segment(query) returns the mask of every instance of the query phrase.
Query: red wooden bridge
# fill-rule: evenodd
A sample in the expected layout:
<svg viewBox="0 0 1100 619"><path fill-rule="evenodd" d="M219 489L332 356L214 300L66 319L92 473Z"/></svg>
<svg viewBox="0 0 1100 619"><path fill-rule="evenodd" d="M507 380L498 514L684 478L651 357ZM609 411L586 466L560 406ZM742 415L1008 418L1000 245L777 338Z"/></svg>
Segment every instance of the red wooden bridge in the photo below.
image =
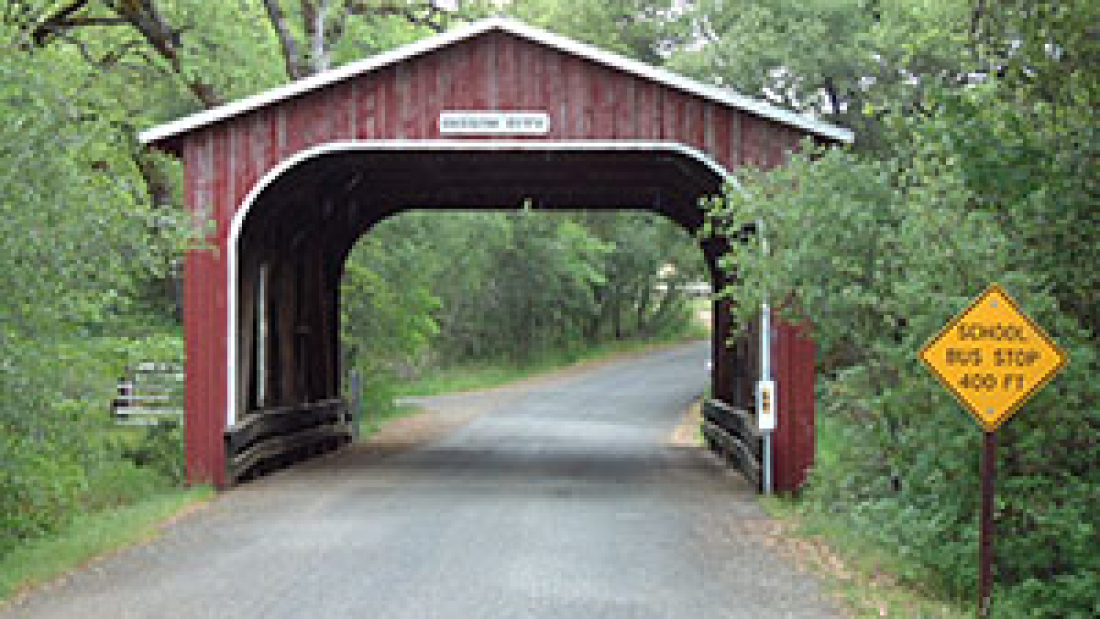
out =
<svg viewBox="0 0 1100 619"><path fill-rule="evenodd" d="M280 459L332 447L350 438L348 408L341 394L337 291L345 259L356 240L382 219L411 208L514 208L526 202L542 209L642 209L660 213L695 233L704 222L699 200L717 194L737 166L777 167L805 136L824 144L851 142L848 131L509 20L490 19L258 95L151 129L141 135L144 143L183 158L186 202L198 225L213 225L205 247L189 251L185 265L185 423L189 480L224 485ZM814 455L814 345L795 325L777 324L771 349L778 390L778 425L774 437L775 489L793 490L803 482ZM758 368L755 337L727 346L732 327L727 306L717 301L713 313L712 394L730 410L751 409ZM701 242L716 288L725 282L716 266L724 242L714 239ZM757 451L750 436L741 438L744 452Z"/></svg>

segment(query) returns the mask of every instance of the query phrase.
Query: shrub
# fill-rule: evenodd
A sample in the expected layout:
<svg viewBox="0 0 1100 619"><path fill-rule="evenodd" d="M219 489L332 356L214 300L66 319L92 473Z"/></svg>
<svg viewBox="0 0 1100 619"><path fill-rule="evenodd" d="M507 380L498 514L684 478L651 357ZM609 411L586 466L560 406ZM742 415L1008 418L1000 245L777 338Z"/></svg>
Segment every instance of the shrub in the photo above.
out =
<svg viewBox="0 0 1100 619"><path fill-rule="evenodd" d="M1012 607L1032 616L1088 616L1097 604L1100 537L1100 388L1094 379L1099 367L1095 335L1046 286L1053 278L1033 264L997 213L981 208L963 169L938 146L918 149L911 157L881 160L842 151L812 152L771 173L746 173L742 188L712 208L712 226L731 236L746 222L763 221L771 253L765 254L757 243L737 244L722 264L735 273L740 284L727 291L741 317L750 319L759 305L761 289L785 304L789 321L811 316L822 359L821 414L832 417L842 436L833 458L813 473L806 497L809 507L845 520L854 532L895 551L906 577L936 586L944 596L970 600L976 591L980 429L915 358L923 343L990 282L1000 281L1069 353L1070 365L1001 429L998 457L996 583Z"/></svg>

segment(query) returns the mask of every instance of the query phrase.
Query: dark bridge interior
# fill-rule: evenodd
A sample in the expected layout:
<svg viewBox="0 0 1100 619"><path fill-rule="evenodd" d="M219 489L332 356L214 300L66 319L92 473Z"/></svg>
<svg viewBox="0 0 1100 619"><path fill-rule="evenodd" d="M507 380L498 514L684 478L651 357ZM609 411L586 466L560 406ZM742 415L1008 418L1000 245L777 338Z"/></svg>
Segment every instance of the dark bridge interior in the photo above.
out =
<svg viewBox="0 0 1100 619"><path fill-rule="evenodd" d="M642 209L664 215L694 234L702 226L704 216L698 201L720 192L724 179L706 164L681 152L642 150L356 150L325 153L302 162L271 182L253 203L242 226L238 243L236 407L239 440L231 427L227 456L242 468L260 456L242 456L264 432L257 422L283 417L303 424L301 410L338 412L342 406L339 343L339 284L345 259L358 238L383 219L409 209L516 208L526 203L541 209ZM722 388L732 384L731 364L724 346L714 346L713 384ZM713 240L701 242L715 285L722 284L714 264L722 248ZM718 343L729 333L729 324L715 324L714 337Z"/></svg>

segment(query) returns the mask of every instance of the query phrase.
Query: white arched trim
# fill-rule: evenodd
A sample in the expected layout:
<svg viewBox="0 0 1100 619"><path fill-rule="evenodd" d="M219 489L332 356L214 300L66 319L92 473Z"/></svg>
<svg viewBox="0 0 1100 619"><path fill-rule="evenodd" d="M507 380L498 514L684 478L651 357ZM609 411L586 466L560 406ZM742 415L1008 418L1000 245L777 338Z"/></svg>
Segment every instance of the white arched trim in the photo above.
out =
<svg viewBox="0 0 1100 619"><path fill-rule="evenodd" d="M227 279L227 299L226 428L232 428L237 420L238 383L237 378L238 344L238 243L243 226L252 208L269 185L301 163L326 154L352 152L418 151L460 152L507 151L528 152L537 151L572 152L646 152L679 154L700 163L726 183L738 185L727 169L699 150L677 142L649 141L587 141L583 140L539 141L504 140L496 141L448 140L406 140L354 141L329 142L303 150L286 159L269 171L255 184L234 214L227 239L228 274Z"/></svg>

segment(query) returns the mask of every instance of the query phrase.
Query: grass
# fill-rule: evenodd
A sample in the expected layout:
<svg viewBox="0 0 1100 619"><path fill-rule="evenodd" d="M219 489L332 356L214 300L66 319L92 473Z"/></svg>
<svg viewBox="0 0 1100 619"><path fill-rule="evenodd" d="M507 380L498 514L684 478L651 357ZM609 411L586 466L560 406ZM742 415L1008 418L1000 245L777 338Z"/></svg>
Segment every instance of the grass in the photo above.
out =
<svg viewBox="0 0 1100 619"><path fill-rule="evenodd" d="M381 407L372 411L372 414L361 416L359 420L359 440L365 440L377 433L384 424L392 420L417 414L423 411L421 407L409 404L394 404L393 406L387 407Z"/></svg>
<svg viewBox="0 0 1100 619"><path fill-rule="evenodd" d="M786 498L762 498L763 507L770 515L783 523L783 532L798 539L796 554L802 566L821 576L836 598L844 604L849 616L858 618L891 617L938 619L960 619L974 616L974 609L962 607L938 598L910 582L904 582L896 575L903 571L897 558L886 549L875 546L862 539L843 520L807 510L796 501Z"/></svg>
<svg viewBox="0 0 1100 619"><path fill-rule="evenodd" d="M838 422L834 417L827 415L817 415L815 421L816 443L816 451L815 456L816 466L821 468L832 469L837 466L838 458L837 454L840 450L840 440Z"/></svg>
<svg viewBox="0 0 1100 619"><path fill-rule="evenodd" d="M519 364L495 362L464 364L430 370L421 376L396 386L395 395L436 395L497 387L518 380L524 379L546 372L592 361L649 350L704 337L708 332L700 326L684 333L652 338L609 341L581 351L559 352L545 355L530 362Z"/></svg>
<svg viewBox="0 0 1100 619"><path fill-rule="evenodd" d="M762 497L761 503L765 510L783 525L784 533L796 539L796 555L805 567L822 576L853 617L891 617L953 619L973 616L974 610L938 599L912 582L903 581L896 575L907 571L896 555L860 536L842 517L812 509L805 501L786 497ZM836 466L840 438L836 422L827 416L817 418L817 466Z"/></svg>
<svg viewBox="0 0 1100 619"><path fill-rule="evenodd" d="M31 541L0 558L0 601L6 601L29 587L49 581L96 558L155 537L160 524L189 507L207 499L214 493L207 486L163 492L128 506L95 513L78 515L69 525L55 535Z"/></svg>

